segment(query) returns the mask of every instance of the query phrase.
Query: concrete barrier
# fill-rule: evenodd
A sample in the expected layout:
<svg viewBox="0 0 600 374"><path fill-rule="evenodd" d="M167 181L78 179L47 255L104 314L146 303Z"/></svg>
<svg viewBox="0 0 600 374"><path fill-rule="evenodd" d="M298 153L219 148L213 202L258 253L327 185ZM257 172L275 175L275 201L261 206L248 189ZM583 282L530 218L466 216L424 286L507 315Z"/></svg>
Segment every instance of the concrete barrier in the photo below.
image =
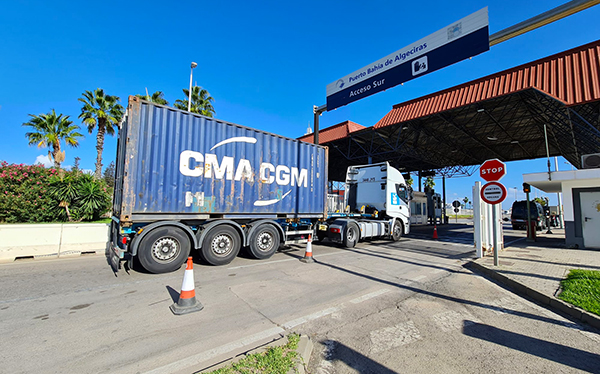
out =
<svg viewBox="0 0 600 374"><path fill-rule="evenodd" d="M104 253L109 237L110 224L79 223L73 224L26 224L0 225L0 263L11 262L18 258L34 258L34 259L78 256L82 253Z"/></svg>

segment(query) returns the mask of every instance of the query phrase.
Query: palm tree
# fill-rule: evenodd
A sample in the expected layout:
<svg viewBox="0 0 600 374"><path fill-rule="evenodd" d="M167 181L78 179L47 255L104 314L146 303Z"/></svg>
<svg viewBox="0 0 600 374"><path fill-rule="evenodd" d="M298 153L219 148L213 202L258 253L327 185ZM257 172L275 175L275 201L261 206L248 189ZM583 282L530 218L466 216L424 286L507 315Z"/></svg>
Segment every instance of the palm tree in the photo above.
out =
<svg viewBox="0 0 600 374"><path fill-rule="evenodd" d="M211 102L215 100L209 94L207 90L203 89L199 86L192 87L191 104L191 112L203 115L209 117L213 117L215 110ZM188 105L189 89L183 89L186 99L184 100L176 100L175 107L182 110L188 110Z"/></svg>
<svg viewBox="0 0 600 374"><path fill-rule="evenodd" d="M433 178L434 177L428 176L430 177L427 177L424 183L425 188L426 192L429 188L430 191L435 186L435 182Z"/></svg>
<svg viewBox="0 0 600 374"><path fill-rule="evenodd" d="M68 146L76 147L79 145L78 138L83 137L82 133L76 132L81 128L69 120L69 116L57 115L54 109L47 114L33 115L28 115L33 118L28 122L22 125L32 127L34 131L25 134L29 141L29 145L36 145L39 147L47 147L52 149L48 151L49 158L53 160L55 168L60 168L60 164L64 161L65 157L64 151L61 151L61 141L64 140Z"/></svg>
<svg viewBox="0 0 600 374"><path fill-rule="evenodd" d="M118 103L120 99L116 96L106 95L102 88L97 88L94 92L86 91L82 94L83 98L77 99L83 103L79 117L87 127L90 135L97 126L97 159L95 167L95 177L100 180L102 169L102 154L103 150L105 133L113 136L124 113L123 107Z"/></svg>
<svg viewBox="0 0 600 374"><path fill-rule="evenodd" d="M161 105L169 105L168 101L164 98L164 93L161 91L155 91L151 96L145 95L136 95L136 97Z"/></svg>
<svg viewBox="0 0 600 374"><path fill-rule="evenodd" d="M470 201L468 197L464 197L463 201L465 206L466 209L468 206L468 204Z"/></svg>

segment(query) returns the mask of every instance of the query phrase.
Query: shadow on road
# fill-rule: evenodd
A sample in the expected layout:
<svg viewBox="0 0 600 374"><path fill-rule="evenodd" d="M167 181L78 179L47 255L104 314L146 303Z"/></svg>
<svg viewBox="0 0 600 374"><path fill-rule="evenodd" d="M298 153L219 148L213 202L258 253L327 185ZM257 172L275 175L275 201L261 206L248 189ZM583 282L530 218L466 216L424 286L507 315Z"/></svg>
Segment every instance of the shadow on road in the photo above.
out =
<svg viewBox="0 0 600 374"><path fill-rule="evenodd" d="M331 349L327 353L326 359L330 362L339 361L343 362L357 372L363 374L371 373L384 374L394 374L398 373L373 360L357 351L337 341L328 340L320 343Z"/></svg>
<svg viewBox="0 0 600 374"><path fill-rule="evenodd" d="M166 286L166 287L173 302L176 303L179 301L180 293L176 290L169 286Z"/></svg>
<svg viewBox="0 0 600 374"><path fill-rule="evenodd" d="M492 326L471 321L464 321L463 334L493 343L565 365L574 368L588 372L600 373L600 355L563 345L504 330Z"/></svg>

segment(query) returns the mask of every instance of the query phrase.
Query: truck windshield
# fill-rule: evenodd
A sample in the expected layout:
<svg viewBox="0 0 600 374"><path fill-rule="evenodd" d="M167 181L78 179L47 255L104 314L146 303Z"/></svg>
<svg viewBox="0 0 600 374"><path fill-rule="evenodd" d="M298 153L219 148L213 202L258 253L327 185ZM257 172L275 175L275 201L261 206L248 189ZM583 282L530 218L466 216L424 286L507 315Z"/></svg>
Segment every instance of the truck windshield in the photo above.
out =
<svg viewBox="0 0 600 374"><path fill-rule="evenodd" d="M396 184L396 192L400 199L406 203L408 203L408 193L406 185L402 184Z"/></svg>

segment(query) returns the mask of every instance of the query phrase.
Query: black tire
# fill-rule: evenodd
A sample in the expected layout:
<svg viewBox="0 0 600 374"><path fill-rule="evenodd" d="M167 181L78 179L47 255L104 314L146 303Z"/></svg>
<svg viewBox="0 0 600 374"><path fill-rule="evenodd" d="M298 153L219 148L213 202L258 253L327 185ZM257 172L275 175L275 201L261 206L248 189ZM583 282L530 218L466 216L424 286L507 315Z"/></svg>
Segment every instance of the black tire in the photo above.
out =
<svg viewBox="0 0 600 374"><path fill-rule="evenodd" d="M174 271L180 268L185 262L190 253L191 245L190 237L180 228L171 226L157 227L143 237L138 248L137 256L140 264L147 271L153 273L165 273Z"/></svg>
<svg viewBox="0 0 600 374"><path fill-rule="evenodd" d="M403 223L398 220L396 220L392 229L392 238L395 242L400 240L402 236L403 232Z"/></svg>
<svg viewBox="0 0 600 374"><path fill-rule="evenodd" d="M344 247L348 248L352 248L355 246L359 239L359 232L358 228L355 223L352 223L348 224L345 230L342 243Z"/></svg>
<svg viewBox="0 0 600 374"><path fill-rule="evenodd" d="M229 264L238 254L241 247L241 243L240 236L236 229L228 225L221 225L214 227L207 233L202 242L201 252L200 252L203 259L210 264L215 266Z"/></svg>
<svg viewBox="0 0 600 374"><path fill-rule="evenodd" d="M265 259L269 258L278 250L280 243L280 237L276 228L270 224L262 224L254 230L250 237L249 250L251 256L257 259Z"/></svg>
<svg viewBox="0 0 600 374"><path fill-rule="evenodd" d="M316 236L319 242L323 242L327 237L327 234L321 231L318 231Z"/></svg>

